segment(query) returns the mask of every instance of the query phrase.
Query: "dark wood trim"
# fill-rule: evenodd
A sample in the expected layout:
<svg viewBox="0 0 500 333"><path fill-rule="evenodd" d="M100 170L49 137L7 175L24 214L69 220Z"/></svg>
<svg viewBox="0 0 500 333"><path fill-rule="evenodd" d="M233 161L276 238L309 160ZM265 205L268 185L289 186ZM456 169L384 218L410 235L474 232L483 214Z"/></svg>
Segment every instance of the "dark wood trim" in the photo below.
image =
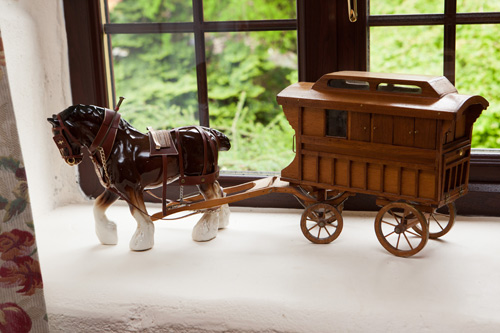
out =
<svg viewBox="0 0 500 333"><path fill-rule="evenodd" d="M445 0L445 14L444 35L443 68L443 72L445 77L453 84L455 84L455 77L456 41L456 9L457 7L456 0Z"/></svg>
<svg viewBox="0 0 500 333"><path fill-rule="evenodd" d="M446 21L446 14L406 14L404 15L370 15L368 18L368 24L370 27L381 26L393 26L438 25L443 25ZM500 23L500 12L487 12L483 13L456 13L456 24L496 24Z"/></svg>
<svg viewBox="0 0 500 333"><path fill-rule="evenodd" d="M105 56L103 34L103 25L101 19L100 2L95 0L63 0L68 49L71 89L72 87L72 104L90 104L109 107L106 83ZM87 156L79 166L79 182L85 195L102 191L102 187L94 173L94 167Z"/></svg>
<svg viewBox="0 0 500 333"><path fill-rule="evenodd" d="M194 33L197 82L198 100L198 107L199 125L209 127L209 111L208 88L206 63L205 44L205 37L204 32L202 29L204 17L203 12L203 3L199 0L192 0L193 7Z"/></svg>
<svg viewBox="0 0 500 333"><path fill-rule="evenodd" d="M106 76L103 33L99 1L77 0L63 0L66 30L68 43L68 51L73 103L76 104L81 103L108 106L108 96L106 86Z"/></svg>
<svg viewBox="0 0 500 333"><path fill-rule="evenodd" d="M457 13L456 18L456 23L459 24L496 24L500 23L500 12L484 12L480 13Z"/></svg>
<svg viewBox="0 0 500 333"><path fill-rule="evenodd" d="M273 21L269 20L253 21L224 21L220 22L214 21L202 21L197 28L204 32L235 32L252 31L297 30L296 19L288 19L286 20L279 20ZM104 32L108 34L132 34L155 33L187 33L196 31L194 22L177 22L175 23L108 23L104 25Z"/></svg>
<svg viewBox="0 0 500 333"><path fill-rule="evenodd" d="M405 15L370 15L368 18L368 24L370 27L385 26L403 26L426 25L442 25L444 22L444 14L407 14Z"/></svg>
<svg viewBox="0 0 500 333"><path fill-rule="evenodd" d="M342 70L367 70L367 10L365 1L358 1L358 20L353 23L348 20L347 1L317 1L297 0L299 64L299 81L314 82L326 73Z"/></svg>
<svg viewBox="0 0 500 333"><path fill-rule="evenodd" d="M138 34L161 33L190 33L194 32L194 24L191 22L179 22L177 23L108 23L104 25L104 32L107 34Z"/></svg>

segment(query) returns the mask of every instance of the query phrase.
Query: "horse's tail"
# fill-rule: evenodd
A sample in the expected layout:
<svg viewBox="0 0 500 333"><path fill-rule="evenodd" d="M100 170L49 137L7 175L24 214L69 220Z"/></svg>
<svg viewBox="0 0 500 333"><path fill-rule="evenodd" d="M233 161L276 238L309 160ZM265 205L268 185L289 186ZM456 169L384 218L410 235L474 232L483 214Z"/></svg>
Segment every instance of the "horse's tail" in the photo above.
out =
<svg viewBox="0 0 500 333"><path fill-rule="evenodd" d="M216 138L218 143L218 150L221 151L227 151L231 148L231 144L229 139L226 135L221 132L217 130L212 128L208 128L209 132L213 134Z"/></svg>

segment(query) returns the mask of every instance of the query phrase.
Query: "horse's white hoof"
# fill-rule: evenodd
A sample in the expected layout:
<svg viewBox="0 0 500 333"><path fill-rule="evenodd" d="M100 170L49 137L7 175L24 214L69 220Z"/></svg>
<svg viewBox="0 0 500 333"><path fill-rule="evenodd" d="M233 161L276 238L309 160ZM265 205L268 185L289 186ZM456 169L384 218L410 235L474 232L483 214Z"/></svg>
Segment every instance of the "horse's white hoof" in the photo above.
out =
<svg viewBox="0 0 500 333"><path fill-rule="evenodd" d="M230 210L228 204L225 204L220 207L219 219L218 224L218 229L223 229L227 227L229 223Z"/></svg>
<svg viewBox="0 0 500 333"><path fill-rule="evenodd" d="M152 248L154 244L154 224L150 223L146 227L142 226L136 230L131 240L129 245L131 250L136 251L143 251L148 250Z"/></svg>
<svg viewBox="0 0 500 333"><path fill-rule="evenodd" d="M202 217L198 222L193 229L192 236L192 240L200 242L208 241L213 239L217 236L217 232L219 223L219 216L220 208L215 210L210 210L204 213Z"/></svg>
<svg viewBox="0 0 500 333"><path fill-rule="evenodd" d="M118 243L117 228L116 224L114 222L110 221L100 223L96 223L96 234L101 244L106 245L115 245Z"/></svg>

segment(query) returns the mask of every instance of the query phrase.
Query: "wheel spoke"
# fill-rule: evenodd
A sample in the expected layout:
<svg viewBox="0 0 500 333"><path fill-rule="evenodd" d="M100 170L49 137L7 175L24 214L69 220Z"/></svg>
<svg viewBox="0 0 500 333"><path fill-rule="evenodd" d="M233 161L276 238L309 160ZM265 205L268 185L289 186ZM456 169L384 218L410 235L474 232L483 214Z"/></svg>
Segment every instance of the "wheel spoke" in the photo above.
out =
<svg viewBox="0 0 500 333"><path fill-rule="evenodd" d="M328 234L328 236L332 236L331 235L327 228L325 226L324 228L325 230Z"/></svg>
<svg viewBox="0 0 500 333"><path fill-rule="evenodd" d="M441 230L445 230L444 229L440 223L435 216L436 215L432 215L432 217L437 224L441 229ZM448 215L448 219L449 221L449 217ZM445 216L444 214L443 216Z"/></svg>
<svg viewBox="0 0 500 333"><path fill-rule="evenodd" d="M397 219L397 216L392 210L388 213L393 216L398 226L401 222L401 221Z"/></svg>
<svg viewBox="0 0 500 333"><path fill-rule="evenodd" d="M315 228L319 226L317 223L315 224L310 228L308 228L308 231L310 231Z"/></svg>
<svg viewBox="0 0 500 333"><path fill-rule="evenodd" d="M384 238L386 238L395 233L395 231L393 231L388 234L384 235Z"/></svg>
<svg viewBox="0 0 500 333"><path fill-rule="evenodd" d="M394 227L398 226L396 225L391 223L384 220L382 220L381 223L384 223Z"/></svg>
<svg viewBox="0 0 500 333"><path fill-rule="evenodd" d="M409 230L404 231L409 233L410 233L410 234L415 236L419 238L422 238L422 236L408 229Z"/></svg>
<svg viewBox="0 0 500 333"><path fill-rule="evenodd" d="M398 249L399 249L399 245L401 234L398 235L397 243L395 248Z"/></svg>
<svg viewBox="0 0 500 333"><path fill-rule="evenodd" d="M413 250L413 246L412 246L410 241L409 240L406 235L406 233L403 233L404 236L406 240L407 241L409 246L410 246L411 250Z"/></svg>

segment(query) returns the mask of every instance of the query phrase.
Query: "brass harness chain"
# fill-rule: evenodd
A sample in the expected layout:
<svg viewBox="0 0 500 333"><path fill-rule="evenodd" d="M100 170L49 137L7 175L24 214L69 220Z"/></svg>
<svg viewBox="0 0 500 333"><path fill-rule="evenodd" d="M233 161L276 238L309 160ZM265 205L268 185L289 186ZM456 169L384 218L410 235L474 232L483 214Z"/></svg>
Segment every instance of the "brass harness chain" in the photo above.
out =
<svg viewBox="0 0 500 333"><path fill-rule="evenodd" d="M107 169L106 159L104 151L105 150L101 147L97 147L97 149L95 149L99 152L100 160L101 158L102 167L104 171L104 177L101 176L102 181L106 188L110 188L109 187L111 183L111 179ZM100 172L98 172L97 165L95 162L94 164L96 171L96 173L100 174Z"/></svg>

